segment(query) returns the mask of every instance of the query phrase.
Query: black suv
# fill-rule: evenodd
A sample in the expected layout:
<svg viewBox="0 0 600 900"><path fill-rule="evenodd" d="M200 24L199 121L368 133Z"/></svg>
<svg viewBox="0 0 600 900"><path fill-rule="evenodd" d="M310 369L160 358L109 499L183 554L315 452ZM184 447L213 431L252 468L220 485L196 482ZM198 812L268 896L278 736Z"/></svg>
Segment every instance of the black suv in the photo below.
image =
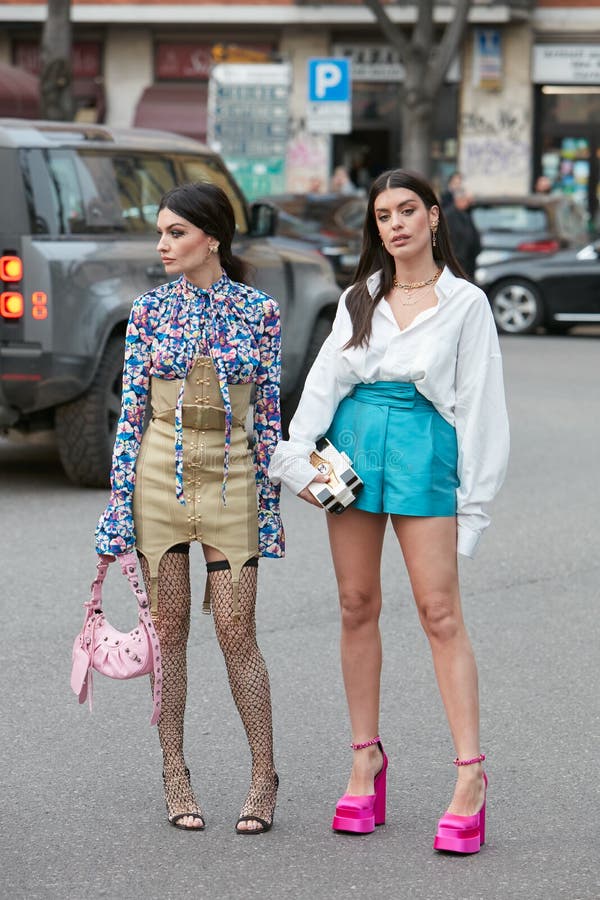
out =
<svg viewBox="0 0 600 900"><path fill-rule="evenodd" d="M285 422L294 410L307 371L330 328L339 293L331 268L319 253L298 242L275 237L276 211L265 202L250 207L219 157L202 144L180 136L139 129L112 129L102 126L0 119L0 183L3 202L0 211L0 431L30 432L54 427L61 460L70 479L81 485L102 486L106 483L119 411L124 332L133 298L167 280L155 250L157 204L165 190L188 181L212 181L225 189L234 207L238 227L233 249L253 267L255 284L278 300L282 317L282 392Z"/></svg>

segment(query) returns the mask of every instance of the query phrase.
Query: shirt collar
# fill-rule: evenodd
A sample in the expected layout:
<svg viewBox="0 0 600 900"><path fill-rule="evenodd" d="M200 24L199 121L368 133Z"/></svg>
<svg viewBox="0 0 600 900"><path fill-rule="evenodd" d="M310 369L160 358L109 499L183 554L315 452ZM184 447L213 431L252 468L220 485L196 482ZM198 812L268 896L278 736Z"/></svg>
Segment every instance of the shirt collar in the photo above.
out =
<svg viewBox="0 0 600 900"><path fill-rule="evenodd" d="M442 268L442 272L435 285L436 294L444 298L449 297L453 292L456 286L457 278L446 265ZM375 295L379 286L382 270L378 270L367 278L367 288L372 297Z"/></svg>
<svg viewBox="0 0 600 900"><path fill-rule="evenodd" d="M195 296L204 297L224 288L229 283L229 279L224 270L219 278L219 279L210 286L208 290L203 289L192 283L182 274L179 280L184 296L189 297Z"/></svg>

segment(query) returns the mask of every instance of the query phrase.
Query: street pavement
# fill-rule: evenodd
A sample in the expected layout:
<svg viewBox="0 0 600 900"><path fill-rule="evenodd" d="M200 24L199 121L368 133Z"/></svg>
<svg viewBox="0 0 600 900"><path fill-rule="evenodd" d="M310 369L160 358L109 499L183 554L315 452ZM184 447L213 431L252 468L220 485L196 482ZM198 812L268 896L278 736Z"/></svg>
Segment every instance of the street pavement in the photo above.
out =
<svg viewBox="0 0 600 900"><path fill-rule="evenodd" d="M186 724L187 760L209 824L205 833L187 834L167 825L161 787L161 764L156 731L149 726L150 692L146 678L124 683L96 677L94 713L79 705L69 686L71 648L94 571L93 530L107 493L73 488L62 474L52 448L0 444L0 534L2 543L0 736L3 748L0 769L0 895L13 900L95 900L99 898L210 898L214 900L340 900L353 897L435 900L599 898L597 839L599 717L598 678L600 371L600 337L583 335L503 339L513 449L509 474L476 560L461 562L464 608L480 667L483 748L489 757L488 843L477 856L437 855L432 849L434 826L452 794L453 750L433 676L428 647L419 626L398 547L389 533L384 553L383 672L381 730L390 759L387 824L368 836L344 836L329 831L334 802L344 790L352 755L338 660L338 616L323 513L285 495L283 502L288 544L287 560L261 562L258 626L272 679L277 763L281 784L273 831L258 837L238 837L232 830L247 788L249 756L209 617L200 615L204 578L200 551L192 554L195 599L189 655L189 700ZM107 587L105 606L115 626L130 627L135 609L115 572Z"/></svg>

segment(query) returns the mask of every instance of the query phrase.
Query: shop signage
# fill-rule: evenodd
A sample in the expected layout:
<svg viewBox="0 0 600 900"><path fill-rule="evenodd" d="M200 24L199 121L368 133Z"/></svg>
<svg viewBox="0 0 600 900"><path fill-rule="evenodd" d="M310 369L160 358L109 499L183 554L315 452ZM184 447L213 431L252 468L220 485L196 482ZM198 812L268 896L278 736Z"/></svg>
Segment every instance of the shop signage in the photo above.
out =
<svg viewBox="0 0 600 900"><path fill-rule="evenodd" d="M98 42L74 42L72 48L72 70L73 78L88 79L99 77L101 73L101 57L102 45ZM16 41L14 45L14 64L35 75L39 75L41 71L41 63L40 44L36 41Z"/></svg>
<svg viewBox="0 0 600 900"><path fill-rule="evenodd" d="M187 42L172 42L159 41L155 48L155 79L160 80L208 80L212 65L216 62L257 62L267 60L271 49L268 45L250 45L244 46Z"/></svg>
<svg viewBox="0 0 600 900"><path fill-rule="evenodd" d="M400 82L404 81L405 70L400 60L398 51L386 44L366 45L356 45L336 44L333 49L334 54L339 57L343 57L351 60L352 68L352 80L357 81L395 81Z"/></svg>
<svg viewBox="0 0 600 900"><path fill-rule="evenodd" d="M208 80L213 61L212 54L212 44L161 42L156 44L155 53L155 76L157 80L183 79L188 80Z"/></svg>
<svg viewBox="0 0 600 900"><path fill-rule="evenodd" d="M357 82L404 82L405 70L397 50L387 44L337 44L333 46L334 56L350 59L352 67L352 81ZM457 60L453 60L444 80L448 82L456 82L460 80L460 69Z"/></svg>
<svg viewBox="0 0 600 900"><path fill-rule="evenodd" d="M473 86L480 89L493 91L500 90L502 86L502 52L501 37L499 29L476 28L473 37Z"/></svg>
<svg viewBox="0 0 600 900"><path fill-rule="evenodd" d="M209 85L208 106L208 144L220 153L250 201L261 195L281 193L285 190L285 161L289 121L289 95L291 80L291 70L287 64L221 63L212 68Z"/></svg>
<svg viewBox="0 0 600 900"><path fill-rule="evenodd" d="M310 133L339 134L346 134L352 131L351 83L350 60L343 58L314 58L308 60L308 83L307 128Z"/></svg>
<svg viewBox="0 0 600 900"><path fill-rule="evenodd" d="M533 49L533 82L539 84L563 84L600 85L600 43L596 44L545 44L535 45Z"/></svg>

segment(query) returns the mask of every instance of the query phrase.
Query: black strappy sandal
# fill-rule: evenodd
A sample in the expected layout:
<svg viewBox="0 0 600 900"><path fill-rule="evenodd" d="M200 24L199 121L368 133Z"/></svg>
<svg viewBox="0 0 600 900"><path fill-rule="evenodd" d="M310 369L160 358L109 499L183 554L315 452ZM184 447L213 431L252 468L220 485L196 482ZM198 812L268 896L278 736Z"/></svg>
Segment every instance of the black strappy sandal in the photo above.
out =
<svg viewBox="0 0 600 900"><path fill-rule="evenodd" d="M181 830L193 832L205 830L206 824L204 816L201 812L195 811L191 811L175 814L170 814L168 803L167 804L168 821L170 825ZM191 818L202 823L199 825L185 825L179 823L186 818ZM191 791L190 772L186 766L185 773ZM166 789L166 778L163 770L163 781Z"/></svg>
<svg viewBox="0 0 600 900"><path fill-rule="evenodd" d="M240 815L236 824L235 830L237 834L246 835L254 835L266 833L272 828L278 788L279 784L279 779L277 773L274 773L274 779L275 795L273 799L271 818L269 821L257 815L249 814ZM261 827L252 829L240 829L239 824L249 821L258 822ZM244 809L249 801L247 798Z"/></svg>

